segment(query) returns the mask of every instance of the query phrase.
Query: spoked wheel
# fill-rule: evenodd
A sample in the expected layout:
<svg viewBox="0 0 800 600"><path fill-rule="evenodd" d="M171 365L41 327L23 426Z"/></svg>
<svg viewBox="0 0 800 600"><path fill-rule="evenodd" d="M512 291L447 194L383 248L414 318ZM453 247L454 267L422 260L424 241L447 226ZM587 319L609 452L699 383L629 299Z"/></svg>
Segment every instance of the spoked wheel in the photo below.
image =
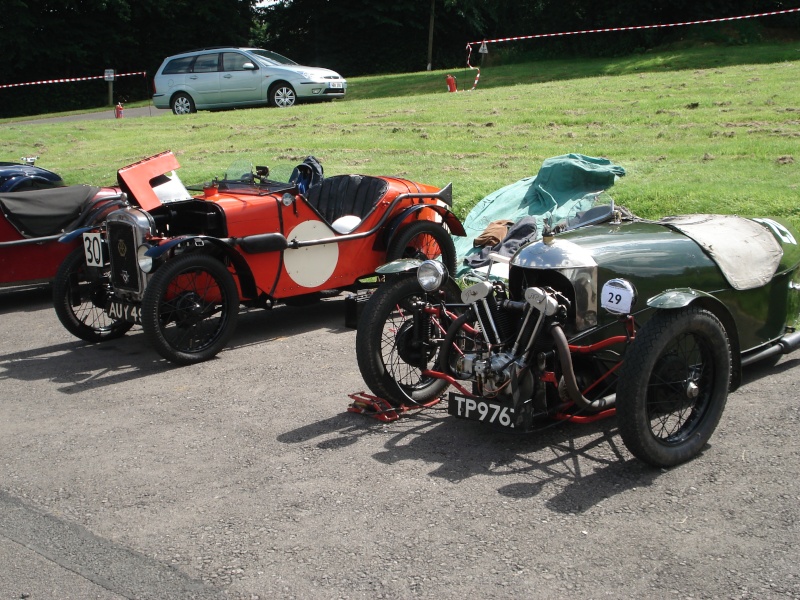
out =
<svg viewBox="0 0 800 600"><path fill-rule="evenodd" d="M398 236L390 243L387 252L387 259L391 261L401 258L417 258L421 260L432 259L442 261L452 276L455 272L456 264L456 253L454 243L449 233L440 225L431 221L416 221L399 232Z"/></svg>
<svg viewBox="0 0 800 600"><path fill-rule="evenodd" d="M190 254L173 259L155 273L146 290L142 305L142 324L146 337L162 357L175 363L185 365L200 362L213 357L224 347L234 330L238 314L239 297L237 287L232 275L222 262L209 255L200 254L194 255Z"/></svg>
<svg viewBox="0 0 800 600"><path fill-rule="evenodd" d="M130 322L110 317L104 310L110 289L108 272L86 266L83 248L78 248L66 258L57 271L53 285L53 299L55 312L63 326L76 337L89 342L99 342L121 337L134 325Z"/></svg>
<svg viewBox="0 0 800 600"><path fill-rule="evenodd" d="M657 467L669 467L685 462L698 454L709 440L721 417L727 398L731 372L731 354L729 342L723 326L713 314L701 309L690 307L676 311L657 312L642 329L626 353L620 376L617 397L617 413L621 437L630 451L641 460Z"/></svg>
<svg viewBox="0 0 800 600"><path fill-rule="evenodd" d="M445 316L433 314L422 309L429 302L436 306L438 293L428 295L420 287L415 277L404 276L377 289L369 300L359 321L356 343L357 360L362 376L372 392L395 406L419 404L430 401L441 395L448 385L446 381L423 375L424 370L435 369L440 344L450 320ZM451 281L445 286L445 299L450 302L456 301L459 294L457 285Z"/></svg>

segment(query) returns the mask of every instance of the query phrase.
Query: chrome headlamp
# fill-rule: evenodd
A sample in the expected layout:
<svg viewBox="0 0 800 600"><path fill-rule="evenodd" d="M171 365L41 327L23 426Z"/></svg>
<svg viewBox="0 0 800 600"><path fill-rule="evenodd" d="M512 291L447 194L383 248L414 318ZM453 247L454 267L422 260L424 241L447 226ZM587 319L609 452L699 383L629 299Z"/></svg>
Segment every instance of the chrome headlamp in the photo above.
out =
<svg viewBox="0 0 800 600"><path fill-rule="evenodd" d="M149 273L152 271L154 264L153 258L145 254L150 248L150 246L143 244L138 247L137 252L137 259L138 265L141 271L145 273Z"/></svg>
<svg viewBox="0 0 800 600"><path fill-rule="evenodd" d="M420 265L417 271L417 278L420 285L426 292L432 292L440 288L448 275L447 270L443 263L435 260L425 260Z"/></svg>

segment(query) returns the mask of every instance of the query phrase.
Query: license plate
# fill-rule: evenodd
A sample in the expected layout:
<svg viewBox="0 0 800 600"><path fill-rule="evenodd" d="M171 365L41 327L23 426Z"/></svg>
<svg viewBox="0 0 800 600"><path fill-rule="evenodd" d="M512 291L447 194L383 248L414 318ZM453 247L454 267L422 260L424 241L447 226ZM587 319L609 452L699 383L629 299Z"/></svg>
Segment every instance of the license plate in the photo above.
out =
<svg viewBox="0 0 800 600"><path fill-rule="evenodd" d="M86 265L90 267L104 267L103 242L102 237L100 233L83 233L83 243Z"/></svg>
<svg viewBox="0 0 800 600"><path fill-rule="evenodd" d="M329 84L329 87L333 89L341 89L343 88L343 84L340 82L334 82Z"/></svg>
<svg viewBox="0 0 800 600"><path fill-rule="evenodd" d="M513 407L481 399L472 398L458 393L450 392L448 402L448 413L457 417L478 421L509 428L514 428L514 411Z"/></svg>
<svg viewBox="0 0 800 600"><path fill-rule="evenodd" d="M106 311L109 316L115 319L122 320L134 323L141 324L141 310L140 306L119 301L111 301L108 306Z"/></svg>

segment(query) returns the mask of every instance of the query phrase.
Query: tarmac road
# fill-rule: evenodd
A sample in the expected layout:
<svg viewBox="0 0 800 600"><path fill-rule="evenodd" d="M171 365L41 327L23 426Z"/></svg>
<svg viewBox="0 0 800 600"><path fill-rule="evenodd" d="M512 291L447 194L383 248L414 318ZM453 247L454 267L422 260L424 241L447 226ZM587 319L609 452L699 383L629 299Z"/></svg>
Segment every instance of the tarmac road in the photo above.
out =
<svg viewBox="0 0 800 600"><path fill-rule="evenodd" d="M676 469L654 470L631 458L618 436L613 418L593 425L560 425L530 436L505 435L448 416L438 408L387 424L346 411L350 393L364 390L354 357L355 330L345 328L342 297L305 309L285 308L244 313L229 348L207 363L178 369L158 358L137 329L121 339L93 346L72 338L57 322L46 290L0 292L0 379L0 599L353 598L695 598L800 598L800 563L797 550L800 519L800 356L787 356L774 368L749 370L744 386L732 395L720 425L703 456Z"/></svg>
<svg viewBox="0 0 800 600"><path fill-rule="evenodd" d="M42 123L70 121L113 119L116 118L113 106L106 109L94 112L37 119L15 122L18 123ZM124 108L122 118L151 117L169 115L173 113L168 109L159 109L150 105L144 107Z"/></svg>

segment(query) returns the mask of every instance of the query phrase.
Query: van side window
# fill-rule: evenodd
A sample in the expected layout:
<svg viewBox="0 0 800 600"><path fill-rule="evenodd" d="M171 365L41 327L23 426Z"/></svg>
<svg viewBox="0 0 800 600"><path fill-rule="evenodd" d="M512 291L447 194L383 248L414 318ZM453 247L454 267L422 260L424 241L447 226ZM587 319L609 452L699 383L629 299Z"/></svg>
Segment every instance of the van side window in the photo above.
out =
<svg viewBox="0 0 800 600"><path fill-rule="evenodd" d="M222 52L223 67L223 71L241 71L245 70L243 66L246 63L256 64L252 60L242 54L230 52Z"/></svg>
<svg viewBox="0 0 800 600"><path fill-rule="evenodd" d="M165 67L162 74L178 74L189 73L191 70L191 64L194 60L194 56L189 56L175 59L169 62Z"/></svg>
<svg viewBox="0 0 800 600"><path fill-rule="evenodd" d="M219 53L214 53L212 54L205 54L197 56L194 64L193 73L214 72L218 71L219 59Z"/></svg>

